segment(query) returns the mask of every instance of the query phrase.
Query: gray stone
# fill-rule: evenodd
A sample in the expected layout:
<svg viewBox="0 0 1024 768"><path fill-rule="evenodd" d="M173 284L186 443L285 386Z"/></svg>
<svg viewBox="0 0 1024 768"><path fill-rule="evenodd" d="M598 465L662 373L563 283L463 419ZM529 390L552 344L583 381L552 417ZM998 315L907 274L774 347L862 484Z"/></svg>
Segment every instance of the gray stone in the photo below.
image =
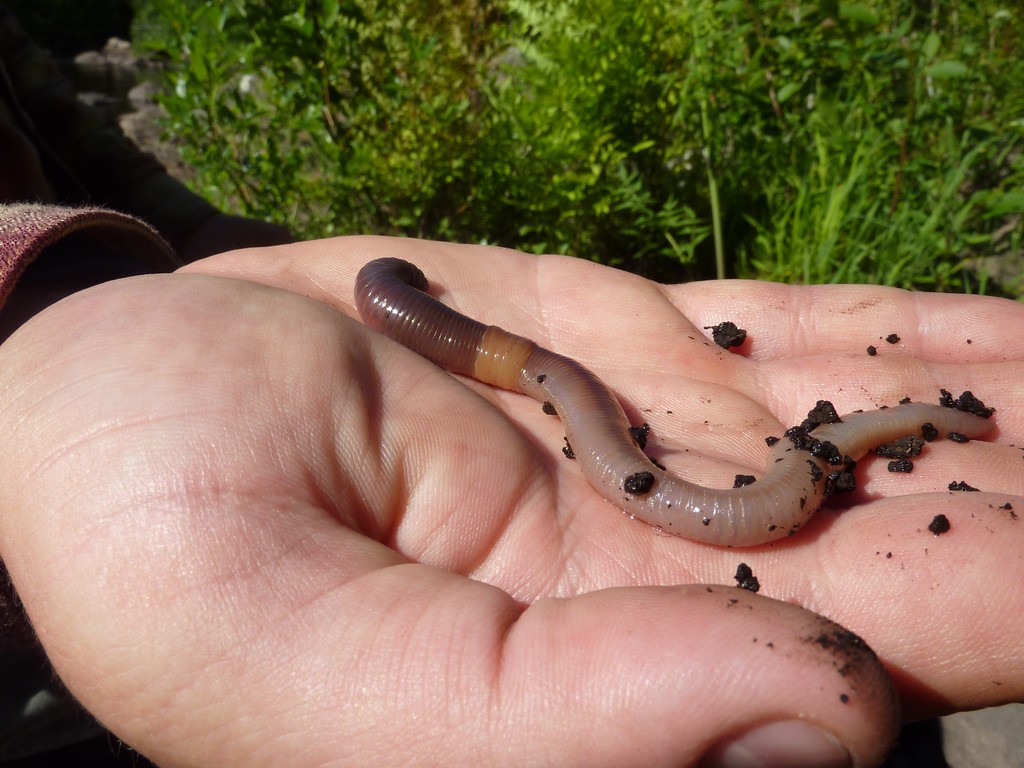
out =
<svg viewBox="0 0 1024 768"><path fill-rule="evenodd" d="M1024 704L1010 704L1005 706L955 714L942 719L943 740L945 756L950 768L1024 768Z"/></svg>

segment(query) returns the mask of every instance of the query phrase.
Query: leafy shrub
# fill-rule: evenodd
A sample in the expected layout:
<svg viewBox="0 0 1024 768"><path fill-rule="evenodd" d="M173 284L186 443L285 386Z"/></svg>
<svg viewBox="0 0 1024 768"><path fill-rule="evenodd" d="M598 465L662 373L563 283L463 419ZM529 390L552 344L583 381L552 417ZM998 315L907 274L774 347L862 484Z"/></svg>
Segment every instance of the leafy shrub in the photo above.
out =
<svg viewBox="0 0 1024 768"><path fill-rule="evenodd" d="M378 0L326 0L316 3L234 1L229 3L156 0L150 5L152 29L146 42L173 60L171 94L164 102L171 115L170 132L183 139L185 159L197 168L200 191L221 203L232 202L248 213L282 221L308 237L351 231L379 231L421 235L456 233L446 221L462 205L472 186L469 176L480 114L478 82L489 58L487 35L494 22L476 2L421 4L400 19Z"/></svg>
<svg viewBox="0 0 1024 768"><path fill-rule="evenodd" d="M171 60L170 131L183 139L185 159L197 169L199 190L219 203L287 224L306 237L366 231L500 244L529 250L571 253L673 279L730 273L801 282L871 282L945 289L971 288L967 259L1020 246L1019 222L1024 211L1024 63L1019 58L1024 18L990 0L953 8L898 0L859 3L728 0L551 2L547 0L416 0L396 6L383 0L230 0L144 0L149 42Z"/></svg>

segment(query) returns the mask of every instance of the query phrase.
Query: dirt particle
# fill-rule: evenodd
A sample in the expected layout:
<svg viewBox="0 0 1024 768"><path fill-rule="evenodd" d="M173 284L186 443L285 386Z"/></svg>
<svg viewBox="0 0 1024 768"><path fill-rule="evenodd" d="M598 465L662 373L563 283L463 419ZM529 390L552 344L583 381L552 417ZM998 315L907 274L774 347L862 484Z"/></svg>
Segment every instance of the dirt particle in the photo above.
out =
<svg viewBox="0 0 1024 768"><path fill-rule="evenodd" d="M896 344L901 341L900 337L895 333L891 333L885 337L885 341L890 344Z"/></svg>
<svg viewBox="0 0 1024 768"><path fill-rule="evenodd" d="M550 415L557 415L557 412L553 405L548 401L544 401L542 405L542 410L545 414Z"/></svg>
<svg viewBox="0 0 1024 768"><path fill-rule="evenodd" d="M896 459L908 459L919 455L920 454L925 442L922 438L910 435L891 442L880 445L875 450L876 455L887 458Z"/></svg>
<svg viewBox="0 0 1024 768"><path fill-rule="evenodd" d="M869 345L866 350L868 355L873 357L877 355L877 349L874 345Z"/></svg>
<svg viewBox="0 0 1024 768"><path fill-rule="evenodd" d="M641 426L637 427L630 426L629 431L633 439L640 448L644 449L647 443L647 439L650 432L650 427L648 423L644 422Z"/></svg>
<svg viewBox="0 0 1024 768"><path fill-rule="evenodd" d="M927 527L930 532L937 536L947 533L951 527L950 523L947 517L942 514L937 514Z"/></svg>
<svg viewBox="0 0 1024 768"><path fill-rule="evenodd" d="M737 474L734 479L733 488L741 488L753 484L756 480L756 476L749 475Z"/></svg>
<svg viewBox="0 0 1024 768"><path fill-rule="evenodd" d="M853 491L856 487L856 479L852 467L831 472L826 479L825 492L828 496Z"/></svg>
<svg viewBox="0 0 1024 768"><path fill-rule="evenodd" d="M753 573L752 569L745 563L741 562L738 566L734 577L739 587L755 593L759 591L760 587L759 581Z"/></svg>
<svg viewBox="0 0 1024 768"><path fill-rule="evenodd" d="M565 445L562 449L563 454L568 458L566 459L575 460L575 454L567 438L564 437Z"/></svg>
<svg viewBox="0 0 1024 768"><path fill-rule="evenodd" d="M713 326L705 326L704 330L711 330L714 343L724 349L728 349L742 345L746 339L747 335L747 331L738 327L735 323L729 321L725 321Z"/></svg>
<svg viewBox="0 0 1024 768"><path fill-rule="evenodd" d="M801 428L809 432L821 424L834 424L841 423L841 419L832 403L826 400L818 400L815 407L808 412L806 419L800 424Z"/></svg>
<svg viewBox="0 0 1024 768"><path fill-rule="evenodd" d="M961 479L960 481L950 482L947 487L949 491L972 492L979 492L978 488L971 486Z"/></svg>
<svg viewBox="0 0 1024 768"><path fill-rule="evenodd" d="M835 445L828 441L822 441L810 435L807 429L802 426L798 426L787 429L784 434L792 443L797 450L804 450L829 464L836 465L842 463L843 457Z"/></svg>
<svg viewBox="0 0 1024 768"><path fill-rule="evenodd" d="M955 431L952 431L947 434L947 438L953 442L960 443L966 443L970 441L970 438L963 434Z"/></svg>
<svg viewBox="0 0 1024 768"><path fill-rule="evenodd" d="M988 407L979 399L975 397L971 391L965 391L955 399L946 389L940 389L940 405L973 414L985 418L989 418L996 409Z"/></svg>
<svg viewBox="0 0 1024 768"><path fill-rule="evenodd" d="M650 472L642 471L629 475L624 482L624 488L626 492L635 495L642 495L648 493L654 485L654 475Z"/></svg>
<svg viewBox="0 0 1024 768"><path fill-rule="evenodd" d="M888 462L887 467L887 471L894 473L911 473L913 470L913 462L909 459L899 459Z"/></svg>
<svg viewBox="0 0 1024 768"><path fill-rule="evenodd" d="M844 460L844 456L834 444L829 441L817 441L811 447L811 454L816 457L823 460L830 465L837 466L842 464Z"/></svg>
<svg viewBox="0 0 1024 768"><path fill-rule="evenodd" d="M784 437L788 438L793 445L798 450L810 450L811 445L816 441L810 437L806 430L801 427L791 427L784 432Z"/></svg>

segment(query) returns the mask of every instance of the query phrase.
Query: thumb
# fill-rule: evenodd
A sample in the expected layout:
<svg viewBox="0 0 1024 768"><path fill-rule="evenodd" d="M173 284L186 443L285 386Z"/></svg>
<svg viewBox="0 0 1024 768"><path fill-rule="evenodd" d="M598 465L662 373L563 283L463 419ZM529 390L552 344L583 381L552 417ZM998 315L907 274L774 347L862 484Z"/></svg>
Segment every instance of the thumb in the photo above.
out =
<svg viewBox="0 0 1024 768"><path fill-rule="evenodd" d="M334 618L307 642L294 646L296 622L277 637L293 642L287 651L276 641L223 650L242 655L233 666L264 670L271 661L253 647L278 645L277 664L287 652L293 673L246 675L241 685L223 683L218 707L181 697L174 705L204 712L202 736L219 730L209 717L214 709L224 718L218 744L247 747L262 743L267 764L288 763L289 752L274 754L276 728L286 734L307 733L303 746L307 764L491 766L748 766L799 768L881 764L898 735L899 703L890 679L875 655L856 635L814 613L732 587L709 586L613 588L564 599L544 598L524 609L500 589L417 563L372 570L325 596L316 610ZM175 764L182 742L168 746L150 741L159 728L139 728L137 714L126 740ZM234 753L234 764L251 762L254 754Z"/></svg>
<svg viewBox="0 0 1024 768"><path fill-rule="evenodd" d="M877 657L857 636L820 616L794 606L729 587L696 585L676 588L626 588L600 591L570 599L538 601L521 616L502 649L502 677L523 680L521 709L532 713L531 722L523 724L540 756L565 753L565 764L588 765L814 766L871 765L882 762L898 733L899 707L894 687Z"/></svg>
<svg viewBox="0 0 1024 768"><path fill-rule="evenodd" d="M307 764L493 766L784 766L790 768L880 764L897 736L900 707L887 673L871 650L856 636L813 612L734 588L714 586L612 588L565 599L544 598L524 609L501 590L433 567L407 563L373 570L317 599L315 614L331 619L313 632L309 618L265 626L262 641L221 648L216 656L233 660L219 667L249 672L213 685L219 694L213 705L206 684L176 693L178 739L165 743L167 707L143 715L139 705L116 732L148 755L171 764L207 764L230 757L229 763L287 764L299 733ZM161 659L152 658L154 644L147 645L147 663L175 669L174 679L200 680L212 670L186 669L180 643L202 643L204 639L179 637L178 650ZM174 622L184 634L199 622ZM200 744L215 749L196 762ZM189 759L181 760L185 744L193 751Z"/></svg>

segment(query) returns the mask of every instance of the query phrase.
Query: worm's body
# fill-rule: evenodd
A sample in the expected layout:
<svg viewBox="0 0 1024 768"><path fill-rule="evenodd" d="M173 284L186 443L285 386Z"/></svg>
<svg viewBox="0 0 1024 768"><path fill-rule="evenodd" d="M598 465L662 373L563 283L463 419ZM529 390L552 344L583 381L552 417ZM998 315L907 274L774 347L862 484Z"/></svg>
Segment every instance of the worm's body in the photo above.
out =
<svg viewBox="0 0 1024 768"><path fill-rule="evenodd" d="M992 424L982 417L951 408L918 403L847 415L839 422L819 425L812 433L782 438L772 448L764 476L751 485L730 489L713 489L687 482L655 466L635 442L628 420L614 395L594 374L573 360L537 346L534 342L461 315L425 293L428 281L417 267L400 259L384 258L365 264L357 277L355 295L358 310L366 323L446 369L550 403L564 423L567 439L586 478L605 498L642 521L687 538L725 546L752 546L793 534L820 508L834 469L847 457L855 460L874 447L911 434L919 436L931 426L941 434L956 432L974 438L989 432Z"/></svg>

